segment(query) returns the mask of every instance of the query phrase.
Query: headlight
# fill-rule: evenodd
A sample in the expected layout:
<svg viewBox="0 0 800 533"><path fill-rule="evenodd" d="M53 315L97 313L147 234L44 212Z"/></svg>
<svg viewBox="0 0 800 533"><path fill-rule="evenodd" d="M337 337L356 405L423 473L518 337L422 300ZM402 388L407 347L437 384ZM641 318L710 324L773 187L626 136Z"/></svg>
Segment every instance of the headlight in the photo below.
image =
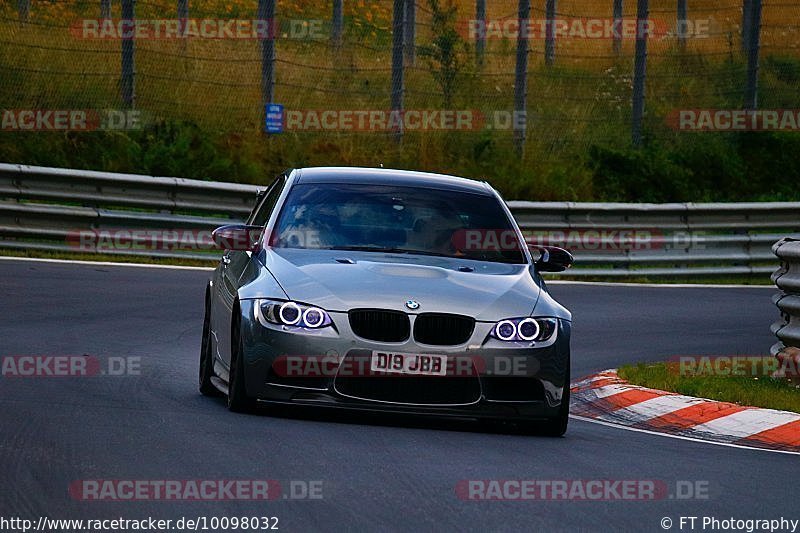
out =
<svg viewBox="0 0 800 533"><path fill-rule="evenodd" d="M267 326L271 324L310 329L320 329L331 325L332 321L327 312L318 307L301 304L291 301L256 300L254 308L255 317L262 325Z"/></svg>
<svg viewBox="0 0 800 533"><path fill-rule="evenodd" d="M550 318L535 318L527 317L521 318L507 319L497 322L491 331L491 336L499 340L507 342L543 342L551 339L555 333L557 328L557 323L556 319Z"/></svg>

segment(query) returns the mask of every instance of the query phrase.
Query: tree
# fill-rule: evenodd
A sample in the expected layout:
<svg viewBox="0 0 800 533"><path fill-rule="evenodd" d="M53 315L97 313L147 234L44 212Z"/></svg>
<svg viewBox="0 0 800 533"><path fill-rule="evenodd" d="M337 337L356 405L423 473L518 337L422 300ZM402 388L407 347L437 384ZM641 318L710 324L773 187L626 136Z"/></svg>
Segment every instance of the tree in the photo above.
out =
<svg viewBox="0 0 800 533"><path fill-rule="evenodd" d="M418 46L418 55L429 63L434 79L441 88L445 108L451 108L459 77L466 63L467 47L465 42L457 30L457 8L452 0L445 0L444 5L438 0L427 0L432 14L431 29L435 36L430 44Z"/></svg>

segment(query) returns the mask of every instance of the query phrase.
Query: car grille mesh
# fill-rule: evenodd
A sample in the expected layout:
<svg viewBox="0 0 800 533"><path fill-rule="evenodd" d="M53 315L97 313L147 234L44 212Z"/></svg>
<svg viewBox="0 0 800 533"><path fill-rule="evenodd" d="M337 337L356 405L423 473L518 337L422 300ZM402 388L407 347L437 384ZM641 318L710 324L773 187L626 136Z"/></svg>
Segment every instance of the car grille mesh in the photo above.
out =
<svg viewBox="0 0 800 533"><path fill-rule="evenodd" d="M358 337L379 342L404 342L409 338L411 331L409 318L407 314L399 311L372 309L357 309L349 312L349 319L352 330ZM468 341L474 330L475 322L473 318L459 315L435 313L424 313L417 316L414 326L414 339L421 344L440 346L452 346L464 344Z"/></svg>
<svg viewBox="0 0 800 533"><path fill-rule="evenodd" d="M473 333L475 322L472 318L460 315L429 313L419 315L416 319L414 327L414 337L417 342L430 345L445 346L461 345L467 342Z"/></svg>
<svg viewBox="0 0 800 533"><path fill-rule="evenodd" d="M410 335L410 322L408 317L405 313L396 311L369 309L357 309L349 312L349 319L350 325L355 335L365 339L381 342L402 342L408 339Z"/></svg>

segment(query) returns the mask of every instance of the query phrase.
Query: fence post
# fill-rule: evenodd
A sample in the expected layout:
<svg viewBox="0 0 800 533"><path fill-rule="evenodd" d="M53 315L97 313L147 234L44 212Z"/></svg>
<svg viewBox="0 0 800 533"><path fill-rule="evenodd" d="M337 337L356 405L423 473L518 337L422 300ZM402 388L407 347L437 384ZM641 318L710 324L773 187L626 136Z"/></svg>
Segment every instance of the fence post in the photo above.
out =
<svg viewBox="0 0 800 533"><path fill-rule="evenodd" d="M632 110L632 141L634 146L640 146L642 142L642 125L645 102L645 90L647 55L647 43L648 35L651 30L648 20L649 16L649 9L648 0L637 0L636 42Z"/></svg>
<svg viewBox="0 0 800 533"><path fill-rule="evenodd" d="M179 25L179 32L181 36L185 36L187 28L187 23L189 15L188 0L177 0L177 14Z"/></svg>
<svg viewBox="0 0 800 533"><path fill-rule="evenodd" d="M677 5L677 27L679 46L681 52L685 52L686 46L688 10L688 0L678 0Z"/></svg>
<svg viewBox="0 0 800 533"><path fill-rule="evenodd" d="M343 34L343 0L333 0L332 26L331 37L331 43L334 48L340 48L342 44Z"/></svg>
<svg viewBox="0 0 800 533"><path fill-rule="evenodd" d="M527 109L527 78L529 35L524 31L518 31L515 82L515 103L514 130L514 142L517 153L521 158L524 154L524 147L526 139L527 121L526 113ZM518 20L522 23L530 18L530 0L519 0L518 9Z"/></svg>
<svg viewBox="0 0 800 533"><path fill-rule="evenodd" d="M479 25L479 30L476 34L476 42L475 46L476 54L476 61L479 66L483 65L486 46L486 24L487 20L486 9L486 0L476 0L476 12L475 21L472 23Z"/></svg>
<svg viewBox="0 0 800 533"><path fill-rule="evenodd" d="M751 8L750 31L748 42L748 48L747 84L745 98L745 108L749 110L756 110L758 107L758 87L759 65L762 0L751 0Z"/></svg>
<svg viewBox="0 0 800 533"><path fill-rule="evenodd" d="M622 35L623 0L614 0L613 5L613 24L614 29L613 38L613 50L614 54L618 55L621 53Z"/></svg>
<svg viewBox="0 0 800 533"><path fill-rule="evenodd" d="M545 62L547 66L551 66L554 62L555 58L555 30L556 8L556 0L546 0L546 17Z"/></svg>
<svg viewBox="0 0 800 533"><path fill-rule="evenodd" d="M406 0L405 14L405 28L404 32L405 46L405 57L407 65L414 65L416 56L416 5L415 0Z"/></svg>
<svg viewBox="0 0 800 533"><path fill-rule="evenodd" d="M266 25L268 29L265 36L260 39L261 53L261 82L262 104L262 112L266 112L265 104L274 103L275 75L275 42L278 32L275 16L275 10L276 0L259 0L257 18L262 21L266 21Z"/></svg>
<svg viewBox="0 0 800 533"><path fill-rule="evenodd" d="M391 107L392 115L398 119L397 124L398 129L395 132L395 138L397 142L401 142L403 135L402 119L403 107L404 85L404 24L406 0L394 0L393 5L393 21L392 76Z"/></svg>
<svg viewBox="0 0 800 533"><path fill-rule="evenodd" d="M749 43L751 38L752 18L752 10L753 0L743 0L742 5L741 44L743 53L747 55L749 48Z"/></svg>
<svg viewBox="0 0 800 533"><path fill-rule="evenodd" d="M133 22L135 19L135 8L136 0L122 0L122 20L127 22L128 27L123 33L123 37L121 45L122 58L121 59L121 91L123 103L129 108L134 108L136 99L135 88L135 31L133 27Z"/></svg>
<svg viewBox="0 0 800 533"><path fill-rule="evenodd" d="M111 0L101 0L100 5L101 3L101 18L105 20L111 18Z"/></svg>
<svg viewBox="0 0 800 533"><path fill-rule="evenodd" d="M21 23L25 23L29 21L30 11L30 0L17 0L19 20Z"/></svg>

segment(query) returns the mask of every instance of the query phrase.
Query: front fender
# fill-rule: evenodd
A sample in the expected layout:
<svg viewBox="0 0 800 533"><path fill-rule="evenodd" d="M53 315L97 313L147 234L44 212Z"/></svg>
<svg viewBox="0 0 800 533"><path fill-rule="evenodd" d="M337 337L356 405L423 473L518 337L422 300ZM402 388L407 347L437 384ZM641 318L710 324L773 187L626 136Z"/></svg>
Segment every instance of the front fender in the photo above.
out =
<svg viewBox="0 0 800 533"><path fill-rule="evenodd" d="M256 259L253 258L244 271L240 279L240 286L238 290L238 297L240 301L259 298L268 299L288 299L288 296L276 279L268 269Z"/></svg>
<svg viewBox="0 0 800 533"><path fill-rule="evenodd" d="M572 313L553 298L546 290L542 290L533 312L532 316L539 317L553 317L572 322Z"/></svg>
<svg viewBox="0 0 800 533"><path fill-rule="evenodd" d="M270 350L267 337L261 333L262 326L258 322L254 315L255 303L254 299L239 301L240 321L239 320L242 352L238 354L245 377L245 389L248 397L256 398L263 389L265 376L267 375L267 368L270 363L270 359L266 355Z"/></svg>

